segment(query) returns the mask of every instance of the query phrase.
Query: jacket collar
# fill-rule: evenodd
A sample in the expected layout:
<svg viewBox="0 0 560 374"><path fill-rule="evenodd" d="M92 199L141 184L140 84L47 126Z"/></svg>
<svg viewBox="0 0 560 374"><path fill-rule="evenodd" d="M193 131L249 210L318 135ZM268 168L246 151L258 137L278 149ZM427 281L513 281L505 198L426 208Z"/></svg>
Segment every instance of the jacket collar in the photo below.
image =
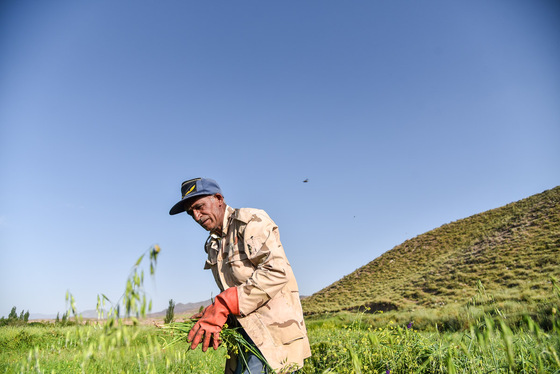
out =
<svg viewBox="0 0 560 374"><path fill-rule="evenodd" d="M232 217L235 211L235 209L234 209L228 205L226 205L223 222L222 225L222 230L221 235L218 235L214 233L211 233L210 236L215 239L217 239L222 238L226 236L230 220Z"/></svg>

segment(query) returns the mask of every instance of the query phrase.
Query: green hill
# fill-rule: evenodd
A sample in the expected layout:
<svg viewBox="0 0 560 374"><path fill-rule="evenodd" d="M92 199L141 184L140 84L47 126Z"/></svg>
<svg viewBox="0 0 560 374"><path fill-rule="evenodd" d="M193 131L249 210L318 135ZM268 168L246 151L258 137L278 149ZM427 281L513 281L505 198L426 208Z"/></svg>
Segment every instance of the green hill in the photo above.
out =
<svg viewBox="0 0 560 374"><path fill-rule="evenodd" d="M508 205L450 223L406 241L336 282L302 301L304 311L306 315L347 310L364 310L367 306L371 312L392 310L409 311L418 308L440 308L446 305L465 305L477 292L477 286L479 279L488 293L498 302L515 301L525 303L537 303L551 295L550 276L560 278L560 186Z"/></svg>

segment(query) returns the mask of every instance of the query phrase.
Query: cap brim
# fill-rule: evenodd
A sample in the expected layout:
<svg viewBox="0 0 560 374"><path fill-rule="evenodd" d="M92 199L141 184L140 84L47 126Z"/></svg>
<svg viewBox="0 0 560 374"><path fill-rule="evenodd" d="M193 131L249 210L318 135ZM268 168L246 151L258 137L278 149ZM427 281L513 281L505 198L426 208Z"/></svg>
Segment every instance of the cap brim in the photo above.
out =
<svg viewBox="0 0 560 374"><path fill-rule="evenodd" d="M170 215L173 215L185 212L185 204L187 201L197 197L206 196L209 194L207 193L203 192L198 194L196 193L192 194L176 203L171 209L169 212Z"/></svg>
<svg viewBox="0 0 560 374"><path fill-rule="evenodd" d="M186 199L180 201L173 206L169 212L170 215L174 215L185 211L184 204L184 203L186 200Z"/></svg>

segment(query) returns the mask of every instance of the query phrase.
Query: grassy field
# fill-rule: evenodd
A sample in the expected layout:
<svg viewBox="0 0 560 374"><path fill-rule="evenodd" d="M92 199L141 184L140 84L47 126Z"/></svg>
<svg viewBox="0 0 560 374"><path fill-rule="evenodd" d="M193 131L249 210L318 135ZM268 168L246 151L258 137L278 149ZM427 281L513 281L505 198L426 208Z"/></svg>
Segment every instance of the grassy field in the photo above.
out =
<svg viewBox="0 0 560 374"><path fill-rule="evenodd" d="M507 317L485 313L473 317L464 331L449 332L434 328L430 331L420 331L414 328L414 323L401 324L384 314L349 313L318 317L307 320L313 356L307 360L302 373L556 373L560 372L560 321L555 308L551 317L552 324L547 331L527 316L515 327L508 327ZM223 347L203 353L198 349L191 352L186 341L166 347L173 338L170 331L150 326L119 326L83 325L64 326L49 323L18 326L5 326L0 328L0 373L221 373L227 352ZM381 327L374 324L375 320L385 325Z"/></svg>
<svg viewBox="0 0 560 374"><path fill-rule="evenodd" d="M104 328L91 326L56 326L48 323L47 325L33 326L4 327L0 329L0 372L7 373L134 373L216 373L222 370L225 352L220 350L211 354L204 354L199 350L190 352L186 343L163 349L163 332L152 326L130 326L119 329L107 335Z"/></svg>
<svg viewBox="0 0 560 374"><path fill-rule="evenodd" d="M560 372L560 327L557 321L552 330L545 333L532 319L526 318L524 323L512 331L501 317L494 318L486 314L471 324L466 330L457 332L433 331L429 332L415 330L412 322L405 325L396 324L392 319L383 327L373 327L363 315L338 314L328 319L309 321L309 326L313 355L306 365L305 373L497 373L553 373Z"/></svg>

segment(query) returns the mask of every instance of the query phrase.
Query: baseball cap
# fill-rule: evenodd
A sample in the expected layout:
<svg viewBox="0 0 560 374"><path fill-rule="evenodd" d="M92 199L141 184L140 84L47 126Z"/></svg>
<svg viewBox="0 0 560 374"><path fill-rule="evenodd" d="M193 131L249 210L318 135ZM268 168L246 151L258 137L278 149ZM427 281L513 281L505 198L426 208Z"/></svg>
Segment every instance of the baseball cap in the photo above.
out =
<svg viewBox="0 0 560 374"><path fill-rule="evenodd" d="M186 181L182 183L181 188L181 193L182 199L174 205L168 214L173 215L186 211L184 206L186 201L194 197L208 195L213 195L219 193L223 195L221 190L219 186L215 180L207 178L195 178Z"/></svg>

